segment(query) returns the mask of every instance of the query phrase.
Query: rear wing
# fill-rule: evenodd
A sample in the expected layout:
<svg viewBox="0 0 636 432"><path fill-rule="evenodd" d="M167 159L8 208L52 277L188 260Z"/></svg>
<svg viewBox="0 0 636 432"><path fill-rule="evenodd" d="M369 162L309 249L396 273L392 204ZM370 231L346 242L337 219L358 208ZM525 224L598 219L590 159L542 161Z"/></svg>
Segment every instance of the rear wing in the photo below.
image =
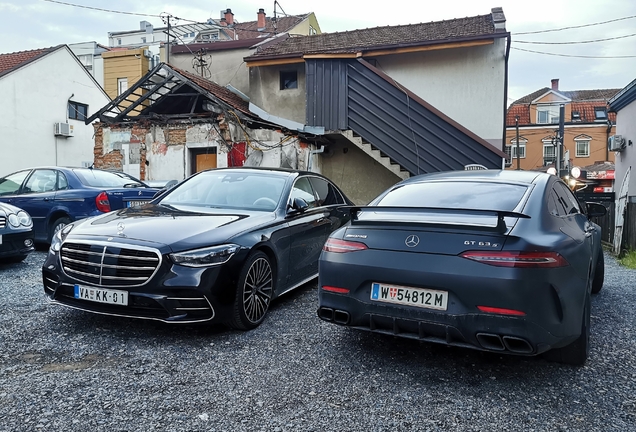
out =
<svg viewBox="0 0 636 432"><path fill-rule="evenodd" d="M419 207L377 206L342 206L338 208L344 211L349 211L352 225L363 224L368 222L360 219L360 213L365 211L379 213L402 213L407 216L402 219L393 219L388 215L375 220L367 220L371 223L375 223L379 222L400 224L407 223L420 223L429 225L469 227L487 231L493 231L502 233L506 231L507 227L504 220L505 217L522 218L529 219L530 216L518 212L498 210L465 209L457 208ZM423 214L431 215L431 219L415 219L413 214ZM473 218L473 220L452 220L455 216L460 217L464 216L468 219ZM486 223L487 218L496 223Z"/></svg>

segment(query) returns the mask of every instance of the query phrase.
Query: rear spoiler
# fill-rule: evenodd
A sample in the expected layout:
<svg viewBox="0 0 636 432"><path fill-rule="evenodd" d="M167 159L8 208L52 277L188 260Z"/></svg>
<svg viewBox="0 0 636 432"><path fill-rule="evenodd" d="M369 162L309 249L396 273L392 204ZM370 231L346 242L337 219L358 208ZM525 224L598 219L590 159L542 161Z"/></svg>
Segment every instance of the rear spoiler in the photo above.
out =
<svg viewBox="0 0 636 432"><path fill-rule="evenodd" d="M495 210L470 209L452 208L428 207L409 207L387 206L340 206L339 209L346 211L348 210L351 217L351 224L364 223L357 218L360 211L387 212L396 212L415 213L424 212L428 213L461 215L472 216L487 216L489 215L497 217L497 226L491 226L460 224L451 221L443 222L430 222L431 225L437 225L476 226L484 230L502 232L508 230L504 220L505 217L522 218L528 219L531 217L525 214L511 211ZM394 222L399 223L399 221Z"/></svg>

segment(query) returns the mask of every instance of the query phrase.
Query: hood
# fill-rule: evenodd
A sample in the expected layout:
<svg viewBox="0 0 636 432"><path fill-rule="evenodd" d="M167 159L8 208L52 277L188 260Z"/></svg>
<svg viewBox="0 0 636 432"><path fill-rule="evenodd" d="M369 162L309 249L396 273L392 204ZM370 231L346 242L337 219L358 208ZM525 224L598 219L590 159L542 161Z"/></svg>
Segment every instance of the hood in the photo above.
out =
<svg viewBox="0 0 636 432"><path fill-rule="evenodd" d="M256 226L267 224L275 219L275 213L224 209L147 204L143 206L114 211L107 214L89 219L77 225L71 232L68 239L72 239L104 237L148 244L166 245L174 252L224 243L235 236Z"/></svg>
<svg viewBox="0 0 636 432"><path fill-rule="evenodd" d="M0 203L0 215L4 215L7 216L12 213L16 214L20 211L24 211L22 209L7 203L1 202Z"/></svg>

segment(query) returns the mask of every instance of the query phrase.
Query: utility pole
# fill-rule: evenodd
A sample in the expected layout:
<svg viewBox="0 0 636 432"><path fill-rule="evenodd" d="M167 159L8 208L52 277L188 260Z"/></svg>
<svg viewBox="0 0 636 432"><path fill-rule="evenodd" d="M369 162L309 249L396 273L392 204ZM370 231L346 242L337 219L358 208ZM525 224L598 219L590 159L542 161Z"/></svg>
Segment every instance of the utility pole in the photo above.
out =
<svg viewBox="0 0 636 432"><path fill-rule="evenodd" d="M517 165L516 170L520 170L520 153L519 132L519 116L515 116L516 137L516 161Z"/></svg>
<svg viewBox="0 0 636 432"><path fill-rule="evenodd" d="M170 24L170 15L168 15L167 18L167 36L166 55L166 63L169 64L170 62L170 29L171 31Z"/></svg>
<svg viewBox="0 0 636 432"><path fill-rule="evenodd" d="M563 153L564 131L565 104L561 104L559 108L559 129L557 143L556 159L556 163L557 175L561 178L561 172Z"/></svg>

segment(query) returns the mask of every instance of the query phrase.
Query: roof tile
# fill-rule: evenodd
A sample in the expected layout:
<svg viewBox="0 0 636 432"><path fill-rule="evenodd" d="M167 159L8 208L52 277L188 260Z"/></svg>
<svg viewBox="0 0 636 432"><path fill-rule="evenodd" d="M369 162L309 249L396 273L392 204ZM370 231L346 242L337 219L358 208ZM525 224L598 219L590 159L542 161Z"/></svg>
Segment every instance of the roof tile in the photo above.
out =
<svg viewBox="0 0 636 432"><path fill-rule="evenodd" d="M0 76L4 75L23 66L38 57L53 51L59 48L59 46L54 47L39 49L4 54L0 54Z"/></svg>
<svg viewBox="0 0 636 432"><path fill-rule="evenodd" d="M271 56L283 56L325 53L354 53L359 51L408 44L412 45L491 35L496 33L491 14L479 16L425 23L395 26L387 26L332 33L325 33L314 35L293 37L279 44L265 48L247 58L255 60L260 57Z"/></svg>

